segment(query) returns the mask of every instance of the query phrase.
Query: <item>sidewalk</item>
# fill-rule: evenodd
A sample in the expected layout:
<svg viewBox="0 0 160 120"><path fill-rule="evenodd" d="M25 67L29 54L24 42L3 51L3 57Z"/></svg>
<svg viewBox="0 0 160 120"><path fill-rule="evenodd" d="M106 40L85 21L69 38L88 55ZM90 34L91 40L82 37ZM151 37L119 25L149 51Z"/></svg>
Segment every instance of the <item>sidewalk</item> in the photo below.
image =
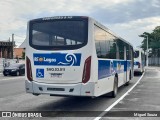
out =
<svg viewBox="0 0 160 120"><path fill-rule="evenodd" d="M144 75L144 76L137 86L121 101L110 111L128 111L121 114L125 115L123 114L129 114L130 111L132 117L137 117L135 116L134 115L140 115L138 114L133 114L133 111L137 111L141 113L144 113L146 111L152 111L150 112L154 113L154 111L159 111L158 114L159 118L157 119L160 119L160 67L148 67L147 69L146 67L146 71ZM149 116L144 116L147 117ZM148 114L147 112L146 114ZM140 116L136 116L138 117ZM155 119L154 117L153 119Z"/></svg>

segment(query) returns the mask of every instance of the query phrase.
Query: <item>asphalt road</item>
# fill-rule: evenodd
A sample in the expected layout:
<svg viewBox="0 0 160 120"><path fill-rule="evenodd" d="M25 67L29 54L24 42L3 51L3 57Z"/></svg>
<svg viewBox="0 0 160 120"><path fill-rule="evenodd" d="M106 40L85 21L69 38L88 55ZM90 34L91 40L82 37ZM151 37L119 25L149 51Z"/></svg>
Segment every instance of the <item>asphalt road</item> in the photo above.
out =
<svg viewBox="0 0 160 120"><path fill-rule="evenodd" d="M137 76L132 79L129 86L124 86L120 88L119 87L118 95L116 98L112 98L108 96L103 96L95 98L79 97L62 97L52 96L46 95L34 96L31 94L25 93L24 80L24 76L17 77L15 76L11 76L3 77L3 75L0 75L0 111L93 111L97 111L102 112L121 96L130 88L131 88L140 77L141 76ZM59 115L59 113L57 113L55 118L54 119L67 119L69 120L72 118L68 117L62 117L63 115ZM72 119L81 119L78 117L76 117L76 114L73 112L73 118ZM94 117L86 118L86 117L80 118L82 119L93 119L96 117L92 116ZM66 116L67 113L62 113ZM49 119L53 119L54 118L47 118Z"/></svg>
<svg viewBox="0 0 160 120"><path fill-rule="evenodd" d="M9 97L17 95L24 93L25 93L24 84L24 76L20 76L18 77L14 76L10 76L4 77L1 73L0 76L0 99L3 98L8 97L9 95Z"/></svg>
<svg viewBox="0 0 160 120"><path fill-rule="evenodd" d="M146 68L146 71L142 79L141 80L129 94L116 105L106 114L107 117L105 117L103 117L103 120L140 120L160 120L160 67L148 67L150 68ZM110 114L115 116L117 117L109 117ZM121 117L122 116L124 117ZM131 117L132 116L134 117Z"/></svg>

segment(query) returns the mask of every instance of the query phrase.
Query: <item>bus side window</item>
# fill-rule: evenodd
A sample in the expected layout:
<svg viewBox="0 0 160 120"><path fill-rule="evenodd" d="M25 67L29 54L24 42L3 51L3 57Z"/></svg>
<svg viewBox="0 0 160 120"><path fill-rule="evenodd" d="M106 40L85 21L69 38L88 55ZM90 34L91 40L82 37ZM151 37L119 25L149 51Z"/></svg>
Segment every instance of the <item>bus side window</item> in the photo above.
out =
<svg viewBox="0 0 160 120"><path fill-rule="evenodd" d="M122 41L118 39L117 41L117 45L119 49L119 59L125 60L124 59L124 49L125 43Z"/></svg>
<svg viewBox="0 0 160 120"><path fill-rule="evenodd" d="M97 57L100 57L101 55L101 50L99 41L96 41L95 46L96 44L96 49Z"/></svg>

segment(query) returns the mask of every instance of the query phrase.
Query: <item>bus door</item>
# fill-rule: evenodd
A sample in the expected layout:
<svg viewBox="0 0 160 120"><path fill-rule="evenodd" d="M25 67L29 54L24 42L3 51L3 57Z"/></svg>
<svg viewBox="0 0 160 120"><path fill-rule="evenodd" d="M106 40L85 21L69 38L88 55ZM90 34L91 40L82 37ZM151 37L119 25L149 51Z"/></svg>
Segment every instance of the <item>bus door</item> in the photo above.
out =
<svg viewBox="0 0 160 120"><path fill-rule="evenodd" d="M128 82L127 81L127 50L125 45L124 47L124 83Z"/></svg>

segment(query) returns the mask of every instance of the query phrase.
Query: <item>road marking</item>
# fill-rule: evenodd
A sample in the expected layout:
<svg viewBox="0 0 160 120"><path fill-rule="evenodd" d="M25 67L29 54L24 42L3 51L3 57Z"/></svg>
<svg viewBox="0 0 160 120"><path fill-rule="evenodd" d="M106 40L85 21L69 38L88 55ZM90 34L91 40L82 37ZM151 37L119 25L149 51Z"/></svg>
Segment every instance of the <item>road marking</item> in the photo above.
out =
<svg viewBox="0 0 160 120"><path fill-rule="evenodd" d="M129 92L132 91L132 90L140 81L143 77L145 73L146 72L144 72L137 82L122 96L116 101L112 104L106 109L97 117L93 120L99 120L100 119L108 112L116 105L127 95L128 95Z"/></svg>
<svg viewBox="0 0 160 120"><path fill-rule="evenodd" d="M10 78L0 79L0 81L6 81L15 79L15 80L23 78L26 78L23 76L19 76L21 77L14 77Z"/></svg>

